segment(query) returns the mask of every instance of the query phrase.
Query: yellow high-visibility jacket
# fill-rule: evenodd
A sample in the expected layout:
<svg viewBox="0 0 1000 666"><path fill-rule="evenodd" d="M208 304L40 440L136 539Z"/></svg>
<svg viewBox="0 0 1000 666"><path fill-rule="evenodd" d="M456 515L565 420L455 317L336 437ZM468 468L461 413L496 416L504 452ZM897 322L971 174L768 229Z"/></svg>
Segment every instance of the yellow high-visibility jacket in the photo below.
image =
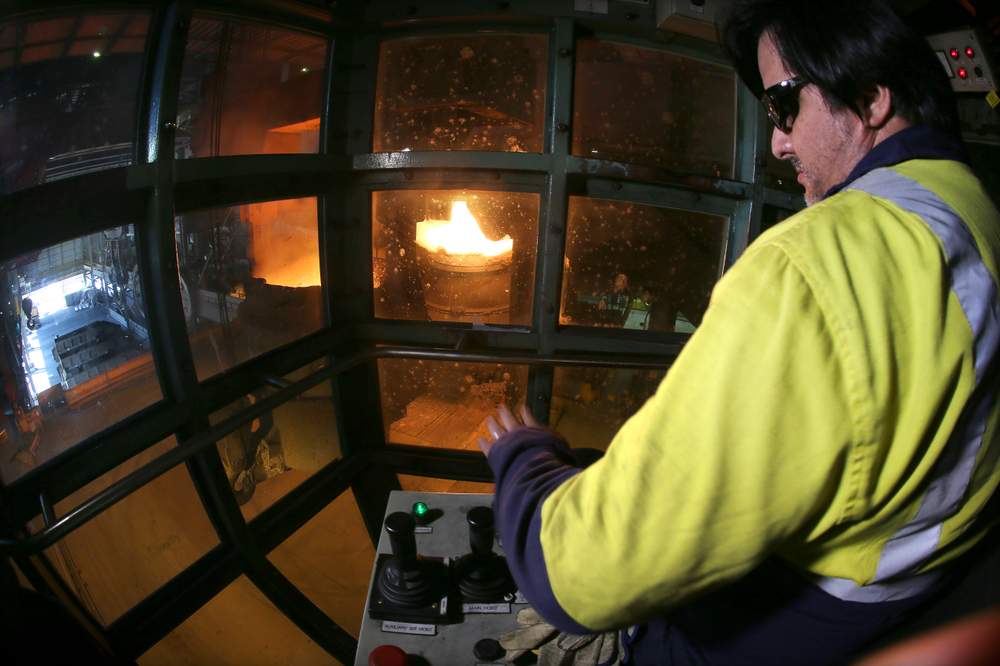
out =
<svg viewBox="0 0 1000 666"><path fill-rule="evenodd" d="M997 295L1000 215L967 165L949 160L912 160L870 172L841 191L762 234L718 284L704 319L653 396L619 431L603 458L582 472L565 470L548 431L516 430L489 455L497 478L498 520L515 576L545 613L548 590L574 630L601 630L648 619L707 590L743 576L769 556L779 556L832 595L848 601L873 602L906 598L932 585L942 565L972 547L989 527L979 514L1000 483L997 381L1000 350L1000 300ZM504 526L504 504L514 502L515 478L519 494L549 485L534 515Z"/></svg>

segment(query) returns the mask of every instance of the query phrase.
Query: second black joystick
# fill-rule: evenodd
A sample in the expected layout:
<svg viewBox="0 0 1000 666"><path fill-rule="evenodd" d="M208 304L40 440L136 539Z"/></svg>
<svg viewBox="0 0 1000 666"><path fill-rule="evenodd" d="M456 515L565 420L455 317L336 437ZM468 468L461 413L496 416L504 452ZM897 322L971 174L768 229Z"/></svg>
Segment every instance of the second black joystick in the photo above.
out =
<svg viewBox="0 0 1000 666"><path fill-rule="evenodd" d="M467 515L471 553L459 559L456 565L456 571L459 590L465 602L503 602L505 595L514 591L514 585L504 558L493 552L493 545L495 536L494 515L491 508L482 506L471 509Z"/></svg>
<svg viewBox="0 0 1000 666"><path fill-rule="evenodd" d="M470 510L467 515L467 520L469 528L470 547L473 554L484 556L493 553L493 545L495 536L494 513L490 507L480 506Z"/></svg>

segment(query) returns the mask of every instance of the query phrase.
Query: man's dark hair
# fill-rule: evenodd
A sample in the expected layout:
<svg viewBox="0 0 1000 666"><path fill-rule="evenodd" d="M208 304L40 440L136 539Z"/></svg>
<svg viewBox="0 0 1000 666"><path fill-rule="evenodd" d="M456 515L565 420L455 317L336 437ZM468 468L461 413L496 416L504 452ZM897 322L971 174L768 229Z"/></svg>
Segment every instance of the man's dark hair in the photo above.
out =
<svg viewBox="0 0 1000 666"><path fill-rule="evenodd" d="M879 84L891 90L894 113L914 124L926 125L958 135L959 127L956 105L948 78L935 54L922 36L908 26L884 0L737 0L722 28L722 41L741 78L755 94L759 95L763 87L758 69L757 50L759 39L766 32L771 34L782 60L791 72L817 85L832 106L848 108L860 115L860 102Z"/></svg>

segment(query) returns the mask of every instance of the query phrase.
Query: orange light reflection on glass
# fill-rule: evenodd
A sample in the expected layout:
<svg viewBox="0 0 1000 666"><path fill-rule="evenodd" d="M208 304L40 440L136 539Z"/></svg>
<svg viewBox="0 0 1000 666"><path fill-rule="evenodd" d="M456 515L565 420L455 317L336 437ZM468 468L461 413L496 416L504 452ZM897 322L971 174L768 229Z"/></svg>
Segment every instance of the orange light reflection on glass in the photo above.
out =
<svg viewBox="0 0 1000 666"><path fill-rule="evenodd" d="M247 205L251 231L251 241L253 249L252 273L254 277L263 278L268 284L292 287L316 286L321 284L320 269L318 253L318 238L316 200L312 198L304 198Z"/></svg>
<svg viewBox="0 0 1000 666"><path fill-rule="evenodd" d="M309 131L318 131L320 127L320 119L317 117L311 119L270 129L269 132L292 134L297 134Z"/></svg>
<svg viewBox="0 0 1000 666"><path fill-rule="evenodd" d="M316 117L302 121L272 128L267 131L265 139L264 152L268 154L281 154L314 153L319 151L319 140L320 118Z"/></svg>

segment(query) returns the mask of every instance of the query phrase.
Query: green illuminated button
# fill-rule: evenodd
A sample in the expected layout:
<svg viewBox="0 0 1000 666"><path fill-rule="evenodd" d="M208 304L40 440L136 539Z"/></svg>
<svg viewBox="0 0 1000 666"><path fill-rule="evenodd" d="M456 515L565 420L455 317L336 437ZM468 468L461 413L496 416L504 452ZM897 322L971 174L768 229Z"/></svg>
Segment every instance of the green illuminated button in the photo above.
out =
<svg viewBox="0 0 1000 666"><path fill-rule="evenodd" d="M424 532L430 532L429 525L442 515L441 509L431 509L428 504L422 501L417 501L412 504L411 511L411 515L417 524L422 527Z"/></svg>

